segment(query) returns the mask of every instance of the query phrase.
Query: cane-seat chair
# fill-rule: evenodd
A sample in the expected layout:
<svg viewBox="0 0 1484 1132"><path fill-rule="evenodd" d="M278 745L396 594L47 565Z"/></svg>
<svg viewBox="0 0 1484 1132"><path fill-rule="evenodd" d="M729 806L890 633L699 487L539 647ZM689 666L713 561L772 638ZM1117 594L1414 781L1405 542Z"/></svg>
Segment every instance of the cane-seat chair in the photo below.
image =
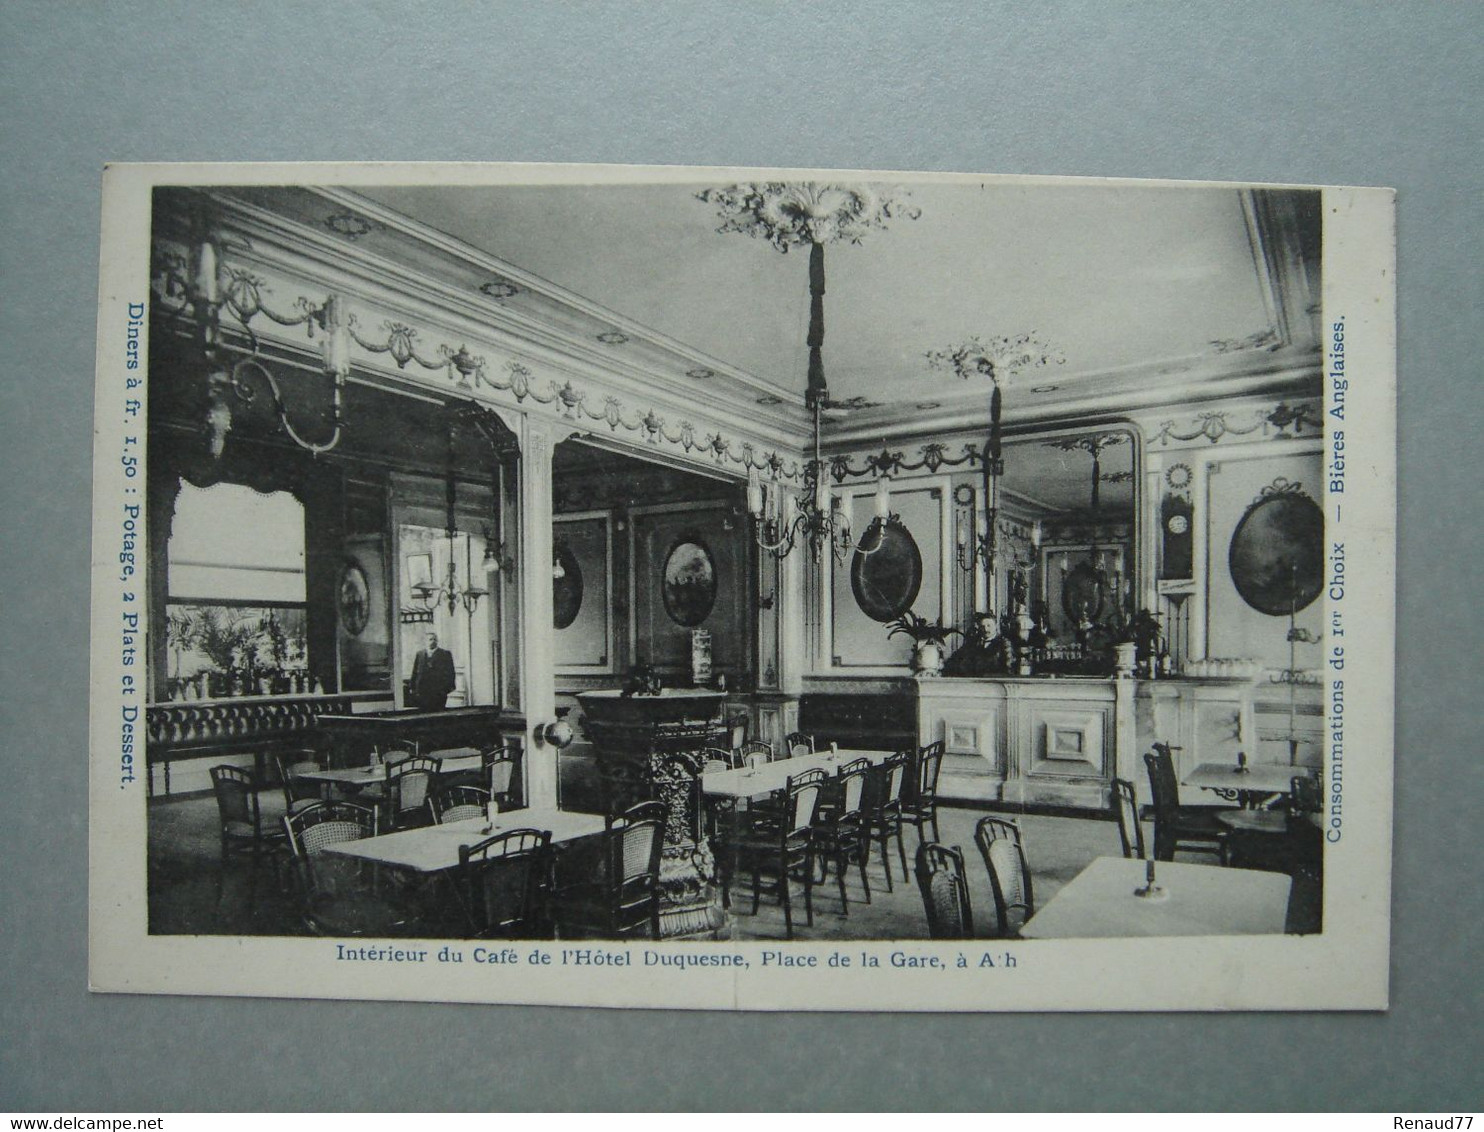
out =
<svg viewBox="0 0 1484 1132"><path fill-rule="evenodd" d="M867 827L868 841L878 844L889 893L894 890L892 872L888 850L891 839L895 837L903 879L909 879L902 829L903 821L903 796L914 752L909 750L896 753L874 768L869 781L869 801L867 811Z"/></svg>
<svg viewBox="0 0 1484 1132"><path fill-rule="evenodd" d="M983 858L989 877L995 906L998 936L1005 938L1015 937L1034 912L1034 902L1032 876L1027 859L1022 832L1017 822L987 815L976 824L975 840Z"/></svg>
<svg viewBox="0 0 1484 1132"><path fill-rule="evenodd" d="M544 933L537 926L543 918L541 905L550 884L550 831L525 828L505 831L472 845L459 847L459 891L471 934L476 938L530 938Z"/></svg>
<svg viewBox="0 0 1484 1132"><path fill-rule="evenodd" d="M941 766L945 751L945 741L939 740L921 747L915 760L915 773L909 777L907 790L903 792L902 821L916 827L920 843L926 840L926 827L931 827L933 841L939 841L937 789Z"/></svg>
<svg viewBox="0 0 1484 1132"><path fill-rule="evenodd" d="M428 797L428 804L433 824L445 824L458 821L477 819L485 816L492 801L488 791L476 786L460 785L443 785Z"/></svg>
<svg viewBox="0 0 1484 1132"><path fill-rule="evenodd" d="M784 742L785 757L795 758L815 753L815 744L812 736L799 730L785 735Z"/></svg>
<svg viewBox="0 0 1484 1132"><path fill-rule="evenodd" d="M594 936L612 939L646 935L658 939L660 931L660 905L659 872L664 836L666 809L661 802L646 802L606 819L600 866L590 879L558 888L552 893L551 914L559 938Z"/></svg>
<svg viewBox="0 0 1484 1132"><path fill-rule="evenodd" d="M974 936L973 914L963 857L959 850L933 842L924 842L918 846L916 858L916 877L924 905L930 939L968 939Z"/></svg>
<svg viewBox="0 0 1484 1132"><path fill-rule="evenodd" d="M1155 744L1155 749L1144 756L1150 784L1154 819L1153 855L1156 860L1169 861L1180 851L1210 853L1222 858L1227 832L1218 818L1223 808L1181 806L1179 799L1179 788L1170 747L1164 744Z"/></svg>
<svg viewBox="0 0 1484 1132"><path fill-rule="evenodd" d="M304 923L315 935L350 936L403 934L410 928L411 916L378 891L373 864L325 852L330 845L374 837L379 829L376 810L344 801L323 801L283 818L283 823L293 863Z"/></svg>
<svg viewBox="0 0 1484 1132"><path fill-rule="evenodd" d="M738 829L723 847L723 883L727 891L736 872L749 872L752 879L753 915L759 909L763 877L772 877L775 892L784 911L787 938L793 938L792 881L798 875L803 881L807 924L813 925L812 897L816 817L820 796L828 777L823 769L812 768L788 779L779 810L783 820Z"/></svg>
<svg viewBox="0 0 1484 1132"><path fill-rule="evenodd" d="M412 756L388 766L384 803L387 825L395 831L428 825L431 820L427 799L439 788L441 760L426 756Z"/></svg>
<svg viewBox="0 0 1484 1132"><path fill-rule="evenodd" d="M815 857L823 866L822 881L827 879L830 864L834 864L843 915L848 915L848 900L845 876L848 865L856 865L867 904L871 899L870 885L866 869L870 848L868 806L870 801L868 787L872 767L869 759L861 758L852 761L841 767L835 779L827 785L831 803L828 810L822 810L816 820L814 829Z"/></svg>
<svg viewBox="0 0 1484 1132"><path fill-rule="evenodd" d="M1133 784L1123 779L1114 777L1110 797L1119 832L1122 854L1126 858L1142 859L1147 855L1142 826L1139 821L1137 802Z"/></svg>

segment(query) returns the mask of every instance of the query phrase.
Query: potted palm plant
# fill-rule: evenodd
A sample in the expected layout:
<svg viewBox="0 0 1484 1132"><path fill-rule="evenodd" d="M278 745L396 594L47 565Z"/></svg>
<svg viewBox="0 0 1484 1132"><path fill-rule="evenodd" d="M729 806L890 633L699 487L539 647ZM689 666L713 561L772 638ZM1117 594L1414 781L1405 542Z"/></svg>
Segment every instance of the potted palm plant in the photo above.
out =
<svg viewBox="0 0 1484 1132"><path fill-rule="evenodd" d="M888 639L897 635L907 635L913 642L911 665L914 675L932 677L940 675L943 665L948 637L961 633L959 629L943 626L939 621L931 621L909 610L888 625Z"/></svg>

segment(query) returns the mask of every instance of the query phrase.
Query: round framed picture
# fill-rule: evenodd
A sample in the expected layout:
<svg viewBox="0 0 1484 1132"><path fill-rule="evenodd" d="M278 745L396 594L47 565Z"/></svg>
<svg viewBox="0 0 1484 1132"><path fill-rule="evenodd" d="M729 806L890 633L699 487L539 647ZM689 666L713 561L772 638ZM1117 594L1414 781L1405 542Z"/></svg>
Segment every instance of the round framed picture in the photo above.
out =
<svg viewBox="0 0 1484 1132"><path fill-rule="evenodd" d="M1237 592L1247 604L1265 614L1281 617L1308 607L1322 591L1324 567L1323 514L1319 505L1302 491L1266 495L1249 508L1234 530L1229 549L1229 570Z"/></svg>
<svg viewBox="0 0 1484 1132"><path fill-rule="evenodd" d="M717 595L717 584L714 560L707 546L699 538L683 538L674 544L666 558L661 584L662 600L667 613L675 623L685 628L696 628L704 622L714 607Z"/></svg>
<svg viewBox="0 0 1484 1132"><path fill-rule="evenodd" d="M870 618L881 623L889 623L910 608L918 595L923 579L923 566L921 552L910 531L900 521L892 521L878 528L881 541L879 548L868 554L857 551L851 561L850 573L851 587L859 608ZM872 536L865 536L868 543Z"/></svg>
<svg viewBox="0 0 1484 1132"><path fill-rule="evenodd" d="M360 564L348 559L343 565L337 588L337 606L342 626L350 636L360 636L368 625L370 608L369 580Z"/></svg>

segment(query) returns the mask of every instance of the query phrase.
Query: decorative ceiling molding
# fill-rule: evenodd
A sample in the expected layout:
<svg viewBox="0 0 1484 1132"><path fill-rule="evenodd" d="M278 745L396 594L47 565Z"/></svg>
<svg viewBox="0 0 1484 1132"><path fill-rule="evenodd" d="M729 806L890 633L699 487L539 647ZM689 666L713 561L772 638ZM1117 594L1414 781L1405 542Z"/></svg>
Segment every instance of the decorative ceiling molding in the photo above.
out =
<svg viewBox="0 0 1484 1132"><path fill-rule="evenodd" d="M1171 442L1186 443L1203 439L1214 445L1225 438L1250 436L1261 431L1263 439L1288 439L1301 437L1306 425L1315 436L1323 430L1317 407L1303 402L1292 404L1282 402L1271 408L1261 407L1247 411L1213 410L1199 412L1186 430L1181 432L1174 420L1161 421L1158 431L1150 435L1150 442L1168 446Z"/></svg>
<svg viewBox="0 0 1484 1132"><path fill-rule="evenodd" d="M264 189L226 187L170 190L207 204L226 226L236 226L253 241L255 256L301 275L308 260L324 271L356 277L363 297L404 308L410 298L423 307L426 322L467 322L468 329L451 336L503 337L505 347L557 365L577 366L597 380L622 379L636 395L638 385L683 399L695 395L685 371L700 367L726 379L715 391L717 406L778 434L782 443L802 445L809 424L801 406L781 400L777 412L759 414L753 406L756 393L776 391L775 385L640 324L344 188L299 186L273 190L276 195L264 201ZM374 235L352 241L327 234L323 219L348 209L375 223ZM491 304L478 288L492 277L518 289L514 297ZM596 343L597 334L615 330L628 336L629 348L619 353ZM437 261L440 271L413 265Z"/></svg>
<svg viewBox="0 0 1484 1132"><path fill-rule="evenodd" d="M355 362L362 371L376 372L376 358L387 357L399 373L423 388L468 397L482 390L512 396L516 407L548 409L562 422L603 423L618 437L630 432L645 444L675 446L688 456L740 474L752 469L780 480L802 480L802 465L786 447L770 442L765 434L724 433L720 424L679 406L633 406L632 399L607 390L593 392L564 377L537 376L531 365L518 357L507 357L498 371L481 355L470 351L467 340L486 348L473 336L455 347L445 340L430 353L418 349L419 341L441 336L442 327L428 334L399 317L364 318L346 299L351 342L365 354ZM333 278L282 280L275 273L255 269L256 244L233 239L227 246L247 264L223 262L221 271L232 281L225 310L237 319L240 335L255 344L271 342L291 352L309 352L280 331L311 324L303 312L317 304L302 295L290 305L295 314L277 312L264 301L279 284L284 290L325 288L338 293L340 280ZM188 259L182 246L156 240L152 268L152 289L165 309L180 313L181 273ZM359 328L367 322L378 323L387 336L383 341L362 333ZM423 374L441 374L441 383ZM260 330L259 316L271 323ZM680 418L670 425L671 412ZM508 353L495 346L491 353Z"/></svg>
<svg viewBox="0 0 1484 1132"><path fill-rule="evenodd" d="M1319 341L1321 217L1319 190L1308 193L1259 188L1243 189L1239 193L1259 286L1270 321L1273 342L1279 346L1311 346Z"/></svg>
<svg viewBox="0 0 1484 1132"><path fill-rule="evenodd" d="M1170 450L1224 442L1318 441L1322 435L1318 399L1287 399L1244 404L1221 410L1190 409L1188 429L1154 415L1108 423L1109 429L1125 429L1127 433L1104 430L1092 435L1112 438L1101 446L1128 441L1131 433L1144 437L1145 451L1151 445ZM910 444L837 450L825 457L837 482L847 478L920 472L931 476L946 468L977 467L982 459L983 433L963 426L944 430L944 439ZM1086 449L1084 435L1038 441L1048 448ZM1038 439L1032 434L1012 434L1005 437L1006 446ZM1124 477L1118 472L1105 474L1104 482L1123 482Z"/></svg>
<svg viewBox="0 0 1484 1132"><path fill-rule="evenodd" d="M845 185L833 183L805 181L741 183L721 188L709 188L694 194L697 200L714 205L723 221L715 231L722 234L734 232L765 240L783 254L793 248L844 242L858 245L866 233L887 228L892 219L918 219L922 211L907 202L911 194L907 190L872 184Z"/></svg>
<svg viewBox="0 0 1484 1132"><path fill-rule="evenodd" d="M990 336L987 340L974 336L955 346L926 352L925 357L931 369L952 372L963 380L985 379L995 383L1030 369L1065 364L1065 358L1048 343L1032 332L1013 335Z"/></svg>
<svg viewBox="0 0 1484 1132"><path fill-rule="evenodd" d="M1322 358L1318 349L1281 349L1200 355L1175 361L1146 364L1062 381L1054 396L1021 394L1019 385L1010 384L1004 398L1005 426L1073 424L1080 420L1139 414L1178 406L1264 397L1303 401L1317 394L1322 376ZM846 421L826 422L825 443L832 452L878 443L884 435L900 442L915 437L933 437L989 427L988 399L982 387L941 399L939 408L903 418L902 406L893 404L859 414Z"/></svg>

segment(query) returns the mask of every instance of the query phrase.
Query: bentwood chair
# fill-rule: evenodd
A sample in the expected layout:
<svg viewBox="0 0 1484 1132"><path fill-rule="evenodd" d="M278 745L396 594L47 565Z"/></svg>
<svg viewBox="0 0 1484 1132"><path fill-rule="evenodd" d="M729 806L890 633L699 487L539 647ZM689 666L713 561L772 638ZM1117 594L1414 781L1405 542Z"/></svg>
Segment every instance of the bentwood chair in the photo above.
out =
<svg viewBox="0 0 1484 1132"><path fill-rule="evenodd" d="M829 811L820 814L814 825L815 857L824 865L821 883L828 878L829 864L834 863L842 907L842 915L849 915L845 875L848 864L857 866L866 902L871 903L871 893L866 868L870 847L867 786L871 770L870 759L860 758L842 766L835 780L829 784L832 801Z"/></svg>
<svg viewBox="0 0 1484 1132"><path fill-rule="evenodd" d="M916 761L916 772L904 794L902 806L902 821L916 827L920 844L925 841L925 827L931 826L934 842L940 839L937 812L937 795L938 781L945 750L945 741L939 740L920 748Z"/></svg>
<svg viewBox="0 0 1484 1132"><path fill-rule="evenodd" d="M432 820L426 800L438 789L441 760L424 756L414 756L388 766L385 803L388 824L394 831L426 826Z"/></svg>
<svg viewBox="0 0 1484 1132"><path fill-rule="evenodd" d="M488 791L476 786L454 785L441 787L428 797L428 804L433 824L442 824L484 817L491 802L491 796Z"/></svg>
<svg viewBox="0 0 1484 1132"><path fill-rule="evenodd" d="M300 777L304 773L320 769L320 763L312 750L281 753L274 756L285 804L285 813L294 813L320 800L322 795L321 787Z"/></svg>
<svg viewBox="0 0 1484 1132"><path fill-rule="evenodd" d="M812 894L814 862L814 840L817 806L828 776L823 769L814 768L788 778L781 812L784 818L776 824L738 830L722 854L724 893L729 891L734 870L751 872L754 916L760 904L762 877L771 876L775 882L775 891L784 910L787 938L793 939L792 878L796 873L802 876L808 926L813 926Z"/></svg>
<svg viewBox="0 0 1484 1132"><path fill-rule="evenodd" d="M438 759L441 765L438 786L443 787L460 785L484 787L484 778L481 767L477 766L452 770L448 769L449 765L482 756L479 748L468 746L455 746L430 749L423 753L425 757Z"/></svg>
<svg viewBox="0 0 1484 1132"><path fill-rule="evenodd" d="M506 741L481 752L481 785L501 807L502 811L518 808L516 775L519 765L519 755Z"/></svg>
<svg viewBox="0 0 1484 1132"><path fill-rule="evenodd" d="M257 782L252 773L228 764L211 767L210 774L218 810L220 843L220 870L218 874L217 903L219 908L223 899L228 861L235 856L246 857L251 865L249 901L255 904L258 867L284 844L282 831L264 828Z"/></svg>
<svg viewBox="0 0 1484 1132"><path fill-rule="evenodd" d="M1153 752L1143 755L1149 778L1154 816L1154 859L1171 862L1178 851L1203 852L1223 858L1226 833L1218 818L1221 808L1186 807L1179 803L1178 784L1170 747L1157 743Z"/></svg>
<svg viewBox="0 0 1484 1132"><path fill-rule="evenodd" d="M356 860L324 852L330 845L373 837L378 833L377 811L353 803L337 801L318 802L283 819L301 901L303 922L315 934L333 936L387 935L406 932L409 917L376 891L372 866Z"/></svg>
<svg viewBox="0 0 1484 1132"><path fill-rule="evenodd" d="M1224 810L1219 812L1218 819L1226 831L1221 863L1245 868L1284 872L1294 877L1318 878L1322 853L1322 831L1308 816L1319 811L1320 802L1318 781L1306 775L1291 778L1289 794L1281 808Z"/></svg>
<svg viewBox="0 0 1484 1132"><path fill-rule="evenodd" d="M372 750L372 763L381 763L389 766L419 755L420 751L419 746L414 740L398 740L385 744L379 744Z"/></svg>
<svg viewBox="0 0 1484 1132"><path fill-rule="evenodd" d="M784 741L784 749L786 757L794 758L815 753L815 745L812 736L800 731L796 731L785 736Z"/></svg>
<svg viewBox="0 0 1484 1132"><path fill-rule="evenodd" d="M741 765L752 767L764 765L773 760L775 756L771 744L762 740L748 740L738 747L738 754Z"/></svg>
<svg viewBox="0 0 1484 1132"><path fill-rule="evenodd" d="M1027 861L1022 833L1017 822L987 815L976 824L975 840L983 858L988 872L995 904L998 936L1005 938L1014 937L1035 911L1031 873Z"/></svg>
<svg viewBox="0 0 1484 1132"><path fill-rule="evenodd" d="M660 803L643 803L626 813L607 818L603 841L601 866L594 878L554 890L551 901L551 915L559 938L590 936L613 939L648 933L651 938L659 938L659 868L663 843L665 807Z"/></svg>
<svg viewBox="0 0 1484 1132"><path fill-rule="evenodd" d="M931 841L919 845L916 860L916 877L923 900L929 935L931 939L968 939L974 937L973 915L963 857L961 851Z"/></svg>
<svg viewBox="0 0 1484 1132"><path fill-rule="evenodd" d="M459 890L470 933L476 938L529 938L543 934L537 930L541 901L550 881L550 832L536 829L516 829L503 832L470 846L461 846L459 852Z"/></svg>
<svg viewBox="0 0 1484 1132"><path fill-rule="evenodd" d="M888 892L894 891L893 880L888 849L890 839L895 837L903 878L909 879L902 831L903 819L903 795L913 753L909 750L894 754L874 769L868 783L870 787L870 800L867 811L867 828L868 842L873 841L879 846Z"/></svg>
<svg viewBox="0 0 1484 1132"><path fill-rule="evenodd" d="M1112 783L1111 802L1117 822L1123 858L1144 859L1146 854L1144 835L1138 816L1137 803L1133 783L1115 777Z"/></svg>

